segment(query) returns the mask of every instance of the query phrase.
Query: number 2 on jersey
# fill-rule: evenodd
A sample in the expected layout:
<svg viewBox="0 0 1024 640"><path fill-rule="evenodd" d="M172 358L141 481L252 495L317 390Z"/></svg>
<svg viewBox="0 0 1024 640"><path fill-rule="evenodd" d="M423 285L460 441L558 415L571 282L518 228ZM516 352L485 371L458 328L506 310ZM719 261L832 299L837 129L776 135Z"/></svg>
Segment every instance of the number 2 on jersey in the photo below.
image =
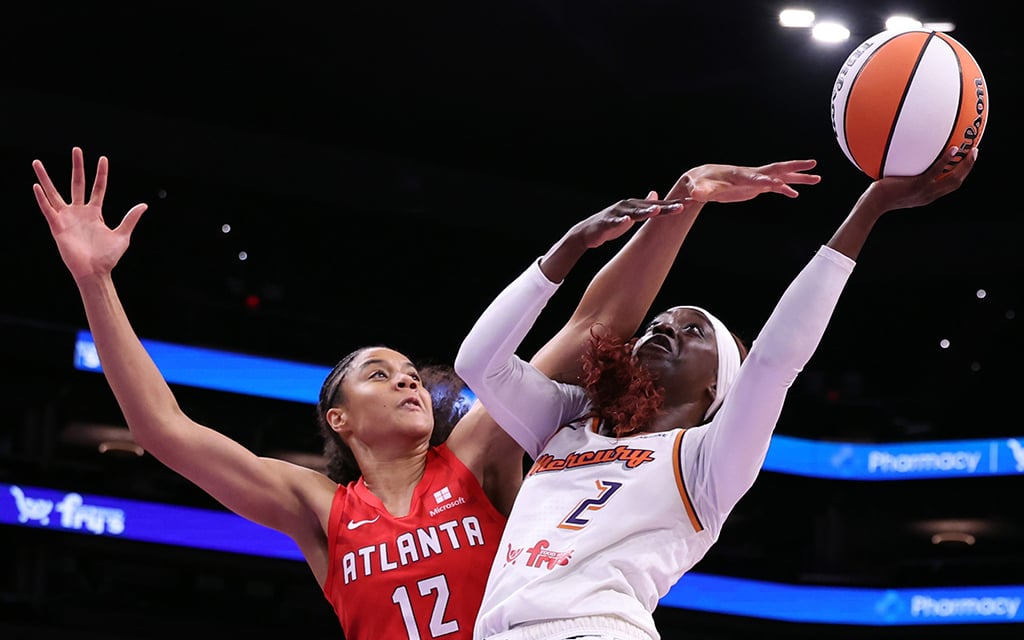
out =
<svg viewBox="0 0 1024 640"><path fill-rule="evenodd" d="M577 530L581 529L589 523L589 519L583 516L589 511L597 511L604 507L616 491L623 485L619 482L596 480L595 483L598 494L596 498L588 498L581 500L573 510L563 519L557 528Z"/></svg>

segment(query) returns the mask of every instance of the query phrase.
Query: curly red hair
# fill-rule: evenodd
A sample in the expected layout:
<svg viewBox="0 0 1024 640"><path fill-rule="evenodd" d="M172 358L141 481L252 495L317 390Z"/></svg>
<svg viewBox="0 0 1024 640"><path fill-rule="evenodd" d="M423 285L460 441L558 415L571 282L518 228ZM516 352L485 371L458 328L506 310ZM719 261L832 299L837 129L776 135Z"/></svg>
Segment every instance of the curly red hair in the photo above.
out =
<svg viewBox="0 0 1024 640"><path fill-rule="evenodd" d="M664 399L663 389L656 385L649 372L640 365L631 353L637 338L625 341L615 336L605 336L591 329L590 345L583 357L581 383L590 395L596 416L613 427L616 436L621 437L637 433L650 424L661 410Z"/></svg>

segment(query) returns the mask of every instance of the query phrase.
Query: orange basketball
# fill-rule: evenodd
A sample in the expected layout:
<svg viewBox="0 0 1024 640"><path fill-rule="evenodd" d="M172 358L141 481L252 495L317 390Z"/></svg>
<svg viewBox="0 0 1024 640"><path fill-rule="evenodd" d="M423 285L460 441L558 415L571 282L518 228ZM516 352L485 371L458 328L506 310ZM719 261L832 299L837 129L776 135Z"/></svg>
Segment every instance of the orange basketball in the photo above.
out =
<svg viewBox="0 0 1024 640"><path fill-rule="evenodd" d="M832 94L831 109L833 129L842 151L857 168L873 179L890 176L912 176L921 174L951 147L958 146L958 154L950 158L947 171L957 164L979 143L988 120L989 104L988 90L980 67L965 47L945 33L919 29L903 31L883 31L865 41L851 53L839 71Z"/></svg>

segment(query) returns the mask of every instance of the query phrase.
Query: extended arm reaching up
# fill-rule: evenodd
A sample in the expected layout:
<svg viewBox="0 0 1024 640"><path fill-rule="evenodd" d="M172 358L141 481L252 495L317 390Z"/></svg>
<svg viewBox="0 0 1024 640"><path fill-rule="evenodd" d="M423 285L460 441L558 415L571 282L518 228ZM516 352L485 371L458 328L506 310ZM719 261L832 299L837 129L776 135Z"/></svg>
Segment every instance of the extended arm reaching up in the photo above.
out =
<svg viewBox="0 0 1024 640"><path fill-rule="evenodd" d="M326 515L333 489L325 475L281 461L259 457L217 431L196 423L183 413L166 381L136 335L123 308L114 285L112 271L129 246L130 236L147 206L141 203L130 210L113 230L104 221L102 206L107 184L108 160L100 157L92 190L87 201L83 151L76 146L72 153L71 201L65 202L40 161L32 163L39 182L33 186L37 203L46 219L61 256L79 289L87 318L106 377L135 439L145 450L213 496L226 507L244 517L292 536L307 553L323 538L321 526L309 508L315 494L329 500L322 512Z"/></svg>
<svg viewBox="0 0 1024 640"><path fill-rule="evenodd" d="M580 373L580 359L589 341L591 327L600 324L612 335L627 338L635 333L647 315L699 213L707 202L732 203L750 200L762 194L774 193L795 199L800 194L793 185L814 185L820 182L820 175L807 173L816 167L815 159L776 162L756 167L715 164L700 165L683 173L665 196L664 202L686 201L685 207L660 211L672 215L660 215L647 219L625 244L594 277L568 323L534 355L531 362L554 379L565 382L576 382ZM563 265L548 264L546 271L559 283L587 248L577 247L563 255ZM646 198L652 203L657 201L657 192L651 191ZM559 245L569 240L564 236Z"/></svg>
<svg viewBox="0 0 1024 640"><path fill-rule="evenodd" d="M530 378L530 390L539 394L537 402L515 402L521 409L528 405L538 412L519 421L523 429L514 429L514 436L528 452L536 452L556 422L565 417L558 389L543 372L560 381L575 382L581 371L581 358L589 342L591 326L602 324L613 334L626 339L634 333L646 315L700 209L706 201L737 202L772 192L795 198L798 194L791 184L817 184L821 177L805 173L817 164L812 159L774 163L755 168L726 165L703 165L685 173L669 193L670 200L655 200L656 193L650 193L648 200L626 199L573 226L541 259L504 291L479 320L460 351L455 367L479 396L488 395L486 380ZM529 366L512 356L550 296L586 250L622 236L639 221L644 226L595 277L568 324L536 354ZM489 410L501 413L506 402L491 395Z"/></svg>
<svg viewBox="0 0 1024 640"><path fill-rule="evenodd" d="M928 171L918 176L884 178L869 185L826 245L821 248L787 288L753 344L736 380L706 436L701 468L713 478L709 485L716 487L714 507L727 513L751 486L759 473L789 388L818 347L840 296L855 265L855 260L878 219L886 212L923 206L959 188L973 167L977 154L976 149L953 171L939 180L946 159L942 158Z"/></svg>

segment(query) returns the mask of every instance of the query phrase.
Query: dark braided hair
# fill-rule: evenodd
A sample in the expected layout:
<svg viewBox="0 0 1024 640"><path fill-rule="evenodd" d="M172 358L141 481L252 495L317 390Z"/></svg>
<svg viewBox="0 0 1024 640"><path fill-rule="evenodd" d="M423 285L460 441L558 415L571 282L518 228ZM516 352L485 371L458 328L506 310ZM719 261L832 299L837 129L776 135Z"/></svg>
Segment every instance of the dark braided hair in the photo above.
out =
<svg viewBox="0 0 1024 640"><path fill-rule="evenodd" d="M361 477L361 471L350 448L330 426L326 418L327 411L336 405L344 377L350 369L356 357L365 350L375 347L363 347L348 354L337 363L325 379L320 391L317 407L317 422L324 442L325 470L326 475L339 484L346 484Z"/></svg>
<svg viewBox="0 0 1024 640"><path fill-rule="evenodd" d="M337 432L331 428L326 419L326 412L344 399L341 390L344 379L356 358L367 349L386 348L380 345L362 347L348 354L337 363L325 379L320 391L317 407L317 422L324 442L325 474L338 484L347 484L360 478L361 471L353 453ZM445 441L453 428L470 407L471 403L464 394L467 386L449 365L432 364L419 370L422 383L431 393L434 423L430 444L435 446Z"/></svg>

